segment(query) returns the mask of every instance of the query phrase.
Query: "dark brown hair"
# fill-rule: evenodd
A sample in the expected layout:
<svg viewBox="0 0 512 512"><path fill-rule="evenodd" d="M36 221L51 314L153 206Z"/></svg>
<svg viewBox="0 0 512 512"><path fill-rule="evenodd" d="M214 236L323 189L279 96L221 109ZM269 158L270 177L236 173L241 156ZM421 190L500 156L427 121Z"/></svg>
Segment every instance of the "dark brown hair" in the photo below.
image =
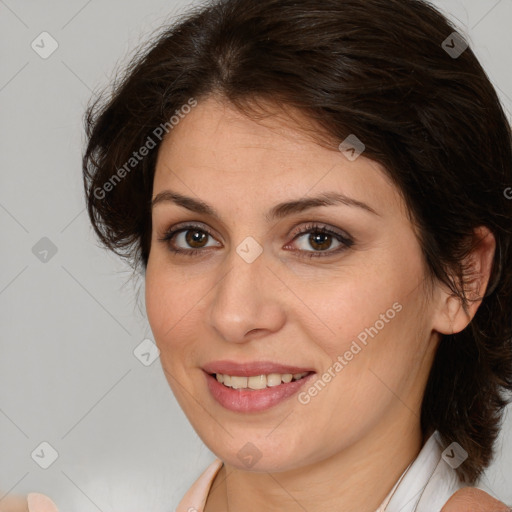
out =
<svg viewBox="0 0 512 512"><path fill-rule="evenodd" d="M333 142L333 149L351 133L365 143L365 156L381 163L403 196L418 232L430 278L442 281L467 305L465 286L471 280L463 261L474 245L472 233L477 226L487 226L495 236L497 244L490 281L484 299L471 323L460 333L442 336L422 403L421 424L424 436L437 428L446 444L456 441L468 452L469 457L457 470L460 480L473 483L490 462L504 409L512 389L512 203L506 192L512 184L511 130L495 90L470 47L455 56L447 48L462 48L454 26L428 2L417 0L219 0L196 7L138 52L113 90L89 106L86 117L88 143L83 160L84 185L89 216L102 244L145 271L150 249L152 184L162 128L172 130L171 116L183 117L183 106L216 93L249 116L256 116L257 99L268 99L271 105L288 105L307 115ZM142 159L130 160L151 139L154 147Z"/></svg>

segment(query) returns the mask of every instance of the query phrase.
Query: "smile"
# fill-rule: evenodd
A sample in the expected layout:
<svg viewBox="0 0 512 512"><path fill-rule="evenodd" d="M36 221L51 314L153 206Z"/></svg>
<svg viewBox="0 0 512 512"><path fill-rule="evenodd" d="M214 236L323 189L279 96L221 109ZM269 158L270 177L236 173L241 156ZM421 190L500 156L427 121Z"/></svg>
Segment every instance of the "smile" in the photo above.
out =
<svg viewBox="0 0 512 512"><path fill-rule="evenodd" d="M217 381L227 387L235 389L247 389L258 390L281 385L283 383L289 383L293 380L299 380L308 375L310 372L303 372L295 374L288 373L284 374L276 373L272 373L267 375L249 376L233 376L219 373L215 375Z"/></svg>
<svg viewBox="0 0 512 512"><path fill-rule="evenodd" d="M315 372L303 372L296 374L283 374L275 373L252 376L233 376L225 374L211 374L204 372L207 388L211 397L225 409L239 413L255 413L263 411L287 402L289 398L299 392L316 374Z"/></svg>

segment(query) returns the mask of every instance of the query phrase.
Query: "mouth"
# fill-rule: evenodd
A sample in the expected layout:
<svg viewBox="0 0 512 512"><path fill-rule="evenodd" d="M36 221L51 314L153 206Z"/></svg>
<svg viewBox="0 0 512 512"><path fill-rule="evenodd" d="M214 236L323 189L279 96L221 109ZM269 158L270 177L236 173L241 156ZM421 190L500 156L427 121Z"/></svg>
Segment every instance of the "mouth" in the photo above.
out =
<svg viewBox="0 0 512 512"><path fill-rule="evenodd" d="M255 373L255 370L237 371L232 371L233 374L209 371L203 370L206 380L206 386L212 398L226 410L244 414L261 412L279 405L291 404L289 399L314 379L316 372L310 370L300 371L296 373ZM252 373L249 375L240 375L240 373Z"/></svg>
<svg viewBox="0 0 512 512"><path fill-rule="evenodd" d="M248 376L231 375L220 373L209 373L209 375L222 385L227 388L254 391L281 386L289 383L301 380L316 372L310 371L306 371L293 374L291 373L273 373Z"/></svg>

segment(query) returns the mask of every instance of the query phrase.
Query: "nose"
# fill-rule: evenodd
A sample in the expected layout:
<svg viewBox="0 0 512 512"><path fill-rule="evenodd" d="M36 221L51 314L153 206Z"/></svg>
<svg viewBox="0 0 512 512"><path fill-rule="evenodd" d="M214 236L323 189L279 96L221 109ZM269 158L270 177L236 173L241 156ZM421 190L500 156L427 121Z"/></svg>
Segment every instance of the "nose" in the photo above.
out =
<svg viewBox="0 0 512 512"><path fill-rule="evenodd" d="M285 314L286 286L277 278L274 270L269 267L265 251L258 256L254 261L248 262L233 249L223 273L214 289L210 309L209 318L210 324L220 338L233 343L243 343L255 338L262 337L281 329L285 321Z"/></svg>

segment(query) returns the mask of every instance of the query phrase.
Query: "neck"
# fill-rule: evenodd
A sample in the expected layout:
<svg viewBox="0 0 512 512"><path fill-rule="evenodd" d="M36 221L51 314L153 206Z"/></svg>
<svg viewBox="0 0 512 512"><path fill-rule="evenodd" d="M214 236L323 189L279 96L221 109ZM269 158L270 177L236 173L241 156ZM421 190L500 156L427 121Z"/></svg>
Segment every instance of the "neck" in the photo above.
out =
<svg viewBox="0 0 512 512"><path fill-rule="evenodd" d="M232 512L242 510L246 512L260 512L264 510L277 510L284 512L339 510L346 512L375 512L384 500L407 467L418 454L424 441L417 416L412 416L410 411L404 408L403 417L389 425L380 424L348 448L316 463L286 472L258 472L244 471L225 464L216 476L204 512Z"/></svg>

